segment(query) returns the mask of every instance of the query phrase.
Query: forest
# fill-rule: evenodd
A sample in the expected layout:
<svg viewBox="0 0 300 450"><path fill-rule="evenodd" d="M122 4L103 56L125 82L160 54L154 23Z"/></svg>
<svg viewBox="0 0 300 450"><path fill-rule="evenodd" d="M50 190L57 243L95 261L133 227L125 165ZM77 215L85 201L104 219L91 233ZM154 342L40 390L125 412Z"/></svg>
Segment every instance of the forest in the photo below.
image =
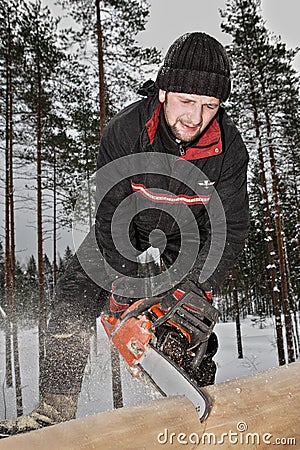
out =
<svg viewBox="0 0 300 450"><path fill-rule="evenodd" d="M1 194L4 216L0 238L0 327L5 322L8 347L12 338L16 353L18 328L26 317L38 325L41 349L54 284L72 256L72 251L68 246L62 256L56 251L60 230L70 227L79 189L83 182L89 184L95 171L98 146L105 125L122 107L140 98L136 92L143 82L154 76L162 61L162 54L155 48L143 48L138 43L137 34L145 29L150 11L148 1L128 0L56 0L64 13L57 17L39 0L0 0L0 140L3 165L1 169ZM300 228L299 193L300 146L299 115L299 75L293 67L293 61L299 49L288 49L285 43L266 28L260 0L227 0L225 8L221 12L221 30L232 37L227 49L232 65L232 94L224 106L238 126L250 155L248 183L251 217L250 231L245 248L238 262L216 294L216 300L222 321L236 321L239 330L239 317L254 315L260 317L275 316L278 365L294 361L299 354ZM27 264L21 264L17 257L15 212L31 210L35 217L37 255L32 255ZM91 225L93 218L90 195L85 203L85 213ZM53 258L49 259L44 249L45 239L51 242ZM65 26L64 15L72 21L72 26Z"/></svg>

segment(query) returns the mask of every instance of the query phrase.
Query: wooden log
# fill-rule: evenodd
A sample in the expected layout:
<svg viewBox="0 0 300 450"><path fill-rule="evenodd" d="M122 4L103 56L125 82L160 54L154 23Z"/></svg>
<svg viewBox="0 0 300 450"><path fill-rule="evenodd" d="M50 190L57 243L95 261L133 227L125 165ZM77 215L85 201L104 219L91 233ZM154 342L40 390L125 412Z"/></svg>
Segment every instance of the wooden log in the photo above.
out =
<svg viewBox="0 0 300 450"><path fill-rule="evenodd" d="M157 435L165 430L164 428L175 430L178 434L182 430L192 433L199 425L198 416L191 402L184 397L174 397L161 399L145 404L134 407L127 407L82 418L29 433L0 440L0 449L10 450L55 450L92 449L111 450L124 449L137 450L162 448L157 439Z"/></svg>
<svg viewBox="0 0 300 450"><path fill-rule="evenodd" d="M51 450L55 449L64 450L102 449L109 450L122 449L139 450L143 449L150 450L165 447L173 449L217 448L224 449L267 449L276 444L276 448L300 448L300 421L299 416L300 394L300 362L292 364L247 377L208 387L208 391L213 400L213 408L207 420L201 425L192 404L185 397L177 397L162 399L134 407L128 407L75 420L37 431L0 440L0 450L33 449Z"/></svg>
<svg viewBox="0 0 300 450"><path fill-rule="evenodd" d="M205 433L215 433L215 439L219 444L218 448L225 449L229 448L258 449L269 449L273 446L280 448L288 448L288 438L291 448L300 448L300 420L299 416L300 398L300 362L290 364L269 370L249 377L241 378L206 388L215 402L210 415L205 424ZM228 434L230 430L238 436L232 436L231 444L228 437L224 436L225 444L221 445L223 432ZM246 439L251 442L246 444ZM279 440L282 439L281 446ZM254 440L253 445L249 445ZM240 442L244 439L244 443Z"/></svg>

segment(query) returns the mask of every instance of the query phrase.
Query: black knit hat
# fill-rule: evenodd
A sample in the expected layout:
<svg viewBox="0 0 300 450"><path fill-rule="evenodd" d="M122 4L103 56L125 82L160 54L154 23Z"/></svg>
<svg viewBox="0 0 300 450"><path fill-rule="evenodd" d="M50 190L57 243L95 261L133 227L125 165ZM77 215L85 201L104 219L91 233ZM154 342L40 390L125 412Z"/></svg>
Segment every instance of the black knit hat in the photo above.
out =
<svg viewBox="0 0 300 450"><path fill-rule="evenodd" d="M203 95L214 97L224 101L227 99L230 93L230 63L224 47L214 38L204 33L198 32L185 34L177 39L171 46L168 51L165 58L164 63L158 73L156 83L159 88L166 91Z"/></svg>

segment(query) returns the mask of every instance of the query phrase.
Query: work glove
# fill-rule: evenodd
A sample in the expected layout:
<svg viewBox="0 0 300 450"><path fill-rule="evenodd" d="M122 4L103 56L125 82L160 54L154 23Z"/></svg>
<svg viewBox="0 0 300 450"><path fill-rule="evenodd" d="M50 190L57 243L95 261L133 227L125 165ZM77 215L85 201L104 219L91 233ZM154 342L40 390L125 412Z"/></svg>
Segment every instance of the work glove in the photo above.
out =
<svg viewBox="0 0 300 450"><path fill-rule="evenodd" d="M197 286L192 280L187 280L177 285L176 289L172 289L161 295L159 298L160 303L163 310L167 311L173 306L175 302L179 300L186 294L191 292L197 294L208 302L212 304L212 289L204 290L205 288L208 289L208 285L202 288Z"/></svg>
<svg viewBox="0 0 300 450"><path fill-rule="evenodd" d="M193 360L193 364L200 364L207 349L208 340L218 317L218 311L211 305L212 295L212 291L206 291L190 280L185 280L174 288L162 294L157 299L165 315L158 318L154 324L157 328L164 324L166 320L170 320L187 331L190 336L189 350L196 351L196 356Z"/></svg>
<svg viewBox="0 0 300 450"><path fill-rule="evenodd" d="M139 299L136 295L138 295L137 287L132 280L125 277L120 277L112 283L111 293L109 299L111 313L116 316L115 317L119 318L124 311L135 302Z"/></svg>
<svg viewBox="0 0 300 450"><path fill-rule="evenodd" d="M138 287L135 285L133 280L126 277L121 277L113 282L110 297L109 296L110 309L113 315L118 319L131 305L139 300L139 294ZM186 280L178 285L174 288L158 296L152 298L145 302L145 306L148 306L152 304L159 303L164 311L168 311L179 300L187 293L195 293L210 303L212 303L212 290L205 291L203 288L199 287L191 280Z"/></svg>

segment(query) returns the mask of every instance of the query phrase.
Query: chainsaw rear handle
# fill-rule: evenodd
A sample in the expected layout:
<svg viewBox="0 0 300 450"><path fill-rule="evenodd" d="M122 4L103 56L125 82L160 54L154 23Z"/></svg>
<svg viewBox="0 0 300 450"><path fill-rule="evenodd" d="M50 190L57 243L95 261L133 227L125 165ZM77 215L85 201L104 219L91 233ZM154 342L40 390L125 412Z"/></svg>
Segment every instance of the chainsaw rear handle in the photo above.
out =
<svg viewBox="0 0 300 450"><path fill-rule="evenodd" d="M157 328L170 319L187 330L191 337L191 343L189 349L195 349L198 345L206 343L218 319L219 311L215 308L207 301L200 296L192 292L188 293L183 295L170 309L165 315L157 319L153 324L153 328Z"/></svg>

